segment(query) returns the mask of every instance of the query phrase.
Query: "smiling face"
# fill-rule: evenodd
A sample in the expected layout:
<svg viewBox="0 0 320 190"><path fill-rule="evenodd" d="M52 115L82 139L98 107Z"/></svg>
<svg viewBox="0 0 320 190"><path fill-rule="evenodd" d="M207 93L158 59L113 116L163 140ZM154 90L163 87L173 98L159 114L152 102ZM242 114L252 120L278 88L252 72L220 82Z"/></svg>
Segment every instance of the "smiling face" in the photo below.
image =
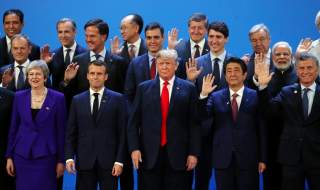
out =
<svg viewBox="0 0 320 190"><path fill-rule="evenodd" d="M95 26L88 26L85 30L85 38L88 48L92 51L96 53L97 53L101 52L104 48L105 41L107 37L107 35L103 35L99 33L99 29Z"/></svg>
<svg viewBox="0 0 320 190"><path fill-rule="evenodd" d="M225 44L227 43L228 39L228 38L223 35L223 33L216 31L212 29L210 29L208 35L208 44L210 48L210 51L215 54L219 55L220 54L224 51Z"/></svg>
<svg viewBox="0 0 320 190"><path fill-rule="evenodd" d="M164 39L159 28L154 28L156 29L147 30L146 33L146 44L148 51L154 54L158 52L158 51L162 49L163 41Z"/></svg>
<svg viewBox="0 0 320 190"><path fill-rule="evenodd" d="M23 27L23 23L20 20L19 16L13 13L5 16L3 24L4 30L6 34L9 38L11 38L15 35L21 33Z"/></svg>
<svg viewBox="0 0 320 190"><path fill-rule="evenodd" d="M299 79L299 82L306 87L308 87L313 84L317 77L319 72L319 69L312 59L308 59L306 60L299 60L296 66L296 72Z"/></svg>
<svg viewBox="0 0 320 190"><path fill-rule="evenodd" d="M15 61L19 64L22 64L27 61L28 57L31 52L32 47L29 44L27 40L21 37L16 37L12 40L12 44L11 51Z"/></svg>
<svg viewBox="0 0 320 190"><path fill-rule="evenodd" d="M280 45L275 48L273 53L272 56L273 62L275 67L280 70L285 70L289 68L291 64L292 55L291 54L290 50L287 46L283 45Z"/></svg>
<svg viewBox="0 0 320 190"><path fill-rule="evenodd" d="M247 73L244 73L239 63L235 63L231 62L227 64L225 73L225 77L229 87L232 89L234 89L236 91L242 87L246 78Z"/></svg>
<svg viewBox="0 0 320 190"><path fill-rule="evenodd" d="M74 43L76 32L76 31L71 22L67 21L68 22L62 22L58 24L57 31L59 40L61 44L62 45L66 47L71 47Z"/></svg>
<svg viewBox="0 0 320 190"><path fill-rule="evenodd" d="M198 21L200 22L195 21L191 21L189 25L188 30L190 37L195 43L199 43L205 36L207 32L206 25L206 21L202 20L204 21Z"/></svg>
<svg viewBox="0 0 320 190"><path fill-rule="evenodd" d="M44 74L41 68L37 67L36 67L32 69L28 72L27 78L28 76L28 81L32 89L39 89L43 88L46 81L46 77L45 79Z"/></svg>

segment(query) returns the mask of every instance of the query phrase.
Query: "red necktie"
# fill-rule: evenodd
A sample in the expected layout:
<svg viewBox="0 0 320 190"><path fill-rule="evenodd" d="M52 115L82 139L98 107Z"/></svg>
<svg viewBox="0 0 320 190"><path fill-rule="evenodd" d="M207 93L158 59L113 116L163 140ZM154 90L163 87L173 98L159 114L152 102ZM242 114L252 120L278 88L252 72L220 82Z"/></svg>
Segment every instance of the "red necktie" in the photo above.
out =
<svg viewBox="0 0 320 190"><path fill-rule="evenodd" d="M167 141L167 133L166 131L167 117L169 109L169 92L167 86L169 84L168 81L165 81L163 84L163 86L161 96L161 112L162 116L161 131L161 146L162 146L166 145Z"/></svg>
<svg viewBox="0 0 320 190"><path fill-rule="evenodd" d="M153 57L151 66L150 71L150 78L153 79L155 78L156 72L156 59L154 58Z"/></svg>
<svg viewBox="0 0 320 190"><path fill-rule="evenodd" d="M236 97L239 95L235 93L232 95L232 103L231 101L232 113L233 121L236 121L238 112L238 105L236 99Z"/></svg>

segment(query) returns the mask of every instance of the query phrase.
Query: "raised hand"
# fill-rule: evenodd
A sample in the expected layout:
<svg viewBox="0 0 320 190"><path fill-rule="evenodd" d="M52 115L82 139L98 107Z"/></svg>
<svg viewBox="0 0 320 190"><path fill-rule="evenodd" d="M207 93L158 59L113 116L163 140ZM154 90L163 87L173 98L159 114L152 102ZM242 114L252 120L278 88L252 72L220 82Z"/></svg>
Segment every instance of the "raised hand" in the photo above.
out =
<svg viewBox="0 0 320 190"><path fill-rule="evenodd" d="M7 87L12 80L14 75L14 70L13 68L9 68L5 70L2 76L2 85L3 87Z"/></svg>
<svg viewBox="0 0 320 190"><path fill-rule="evenodd" d="M214 81L214 76L211 72L211 74L209 74L203 77L202 88L201 95L206 97L207 96L218 86L214 85L213 87Z"/></svg>
<svg viewBox="0 0 320 190"><path fill-rule="evenodd" d="M65 71L64 76L64 82L68 83L74 78L75 78L76 75L79 68L79 64L78 66L77 63L72 63L68 65Z"/></svg>
<svg viewBox="0 0 320 190"><path fill-rule="evenodd" d="M301 40L297 48L296 53L299 54L304 52L308 52L310 49L312 44L312 40L309 38L304 38L306 39L301 39Z"/></svg>
<svg viewBox="0 0 320 190"><path fill-rule="evenodd" d="M173 28L169 31L168 32L168 48L171 49L175 49L176 45L183 39L179 39L178 41L178 34L179 32L177 28Z"/></svg>
<svg viewBox="0 0 320 190"><path fill-rule="evenodd" d="M116 54L120 54L123 48L124 47L120 47L120 41L118 36L115 36L114 38L110 40L111 44L110 42L111 49L111 53Z"/></svg>
<svg viewBox="0 0 320 190"><path fill-rule="evenodd" d="M191 58L190 57L187 63L186 61L186 69L187 79L194 82L202 71L203 70L202 66L199 70L197 66L197 61L195 59Z"/></svg>
<svg viewBox="0 0 320 190"><path fill-rule="evenodd" d="M51 62L53 58L54 54L55 53L50 52L50 48L48 44L46 44L41 48L41 52L40 56L41 60L44 60L47 64Z"/></svg>
<svg viewBox="0 0 320 190"><path fill-rule="evenodd" d="M257 55L255 59L255 78L258 79L259 86L267 86L271 79L274 73L270 73L270 65L266 63L265 64L265 59L264 54L261 53Z"/></svg>
<svg viewBox="0 0 320 190"><path fill-rule="evenodd" d="M249 62L250 60L250 54L247 53L245 54L240 58L245 62L246 66Z"/></svg>

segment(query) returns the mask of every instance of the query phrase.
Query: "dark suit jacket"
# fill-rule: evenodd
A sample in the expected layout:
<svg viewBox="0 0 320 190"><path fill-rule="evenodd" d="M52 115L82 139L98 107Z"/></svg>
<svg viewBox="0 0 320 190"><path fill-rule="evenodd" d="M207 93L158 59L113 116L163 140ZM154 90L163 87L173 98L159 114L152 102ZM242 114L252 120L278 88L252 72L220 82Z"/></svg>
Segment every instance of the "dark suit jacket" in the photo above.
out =
<svg viewBox="0 0 320 190"><path fill-rule="evenodd" d="M187 75L186 77L185 63L189 60L188 59L192 57L191 52L191 48L190 39L186 40L183 40L178 43L175 49L176 49L177 52L179 57L181 58L182 64L179 65L177 72L177 76L183 79L186 79ZM207 40L205 40L205 42L203 50L201 54L202 55L204 55L210 52L210 48L209 48Z"/></svg>
<svg viewBox="0 0 320 190"><path fill-rule="evenodd" d="M11 53L9 55L8 50L8 49L6 41L6 37L2 37L0 40L0 67L10 64L14 62L14 60ZM32 48L31 52L29 56L29 60L32 61L38 59L40 59L40 47L32 43L31 44Z"/></svg>
<svg viewBox="0 0 320 190"><path fill-rule="evenodd" d="M14 97L14 93L10 91L0 87L0 133L0 160L1 160L0 164L2 167L2 162L4 159L5 152L7 145L8 133L10 124L12 108L13 101Z"/></svg>
<svg viewBox="0 0 320 190"><path fill-rule="evenodd" d="M124 58L127 62L128 63L130 63L131 60L130 59L128 47L127 42L124 42L122 46L123 46L122 50L119 55L120 56ZM141 37L141 41L140 46L138 52L138 56L142 55L148 52L145 42Z"/></svg>
<svg viewBox="0 0 320 190"><path fill-rule="evenodd" d="M213 122L212 126L213 130L213 137L212 142L213 144L212 153L213 168L224 169L229 167L232 159L232 152L234 151L237 163L241 169L254 169L258 167L258 161L266 162L266 146L265 127L263 123L261 123L261 115L259 115L259 103L256 91L245 87L236 122L233 121L232 116L229 88L224 88L211 94L209 98L200 100L200 104L199 113L201 117L209 116L213 117Z"/></svg>
<svg viewBox="0 0 320 190"><path fill-rule="evenodd" d="M66 137L65 154L65 159L72 159L76 156L76 164L78 169L85 170L92 169L96 160L97 160L101 167L105 169L112 169L115 161L124 163L124 156L126 152L125 147L125 130L126 126L125 107L125 103L124 98L120 94L107 89L105 89L100 105L97 117L97 121L95 121L91 113L90 96L89 90L78 95L74 96L71 106Z"/></svg>
<svg viewBox="0 0 320 190"><path fill-rule="evenodd" d="M17 92L15 96L12 115L11 126L8 138L9 139L6 157L12 157L15 153L27 159L32 158L37 158L52 155L50 156L56 155L59 162L64 163L64 138L66 122L66 109L64 96L59 92L49 89L45 100L34 121L32 118L31 109L31 89Z"/></svg>
<svg viewBox="0 0 320 190"><path fill-rule="evenodd" d="M270 100L268 115L281 115L284 123L282 133L280 138L280 142L278 154L278 160L281 164L290 165L298 165L303 159L303 162L307 168L320 168L320 146L319 148L320 139L320 86L317 85L312 107L309 117L304 120L302 104L301 87L298 83L284 87L276 97ZM268 94L266 90L259 92L264 95Z"/></svg>
<svg viewBox="0 0 320 190"><path fill-rule="evenodd" d="M49 65L50 72L52 79L52 88L58 90L59 90L59 86L61 82L64 78L64 72L67 66L64 61L63 47L61 47L53 51L54 55L51 63L47 64ZM74 57L75 57L80 54L85 52L87 50L78 44L77 45L74 53Z"/></svg>
<svg viewBox="0 0 320 190"><path fill-rule="evenodd" d="M186 160L188 155L193 155L198 156L200 149L200 130L196 116L196 106L197 96L195 87L189 82L176 77L173 85L167 121L167 148L169 161L172 168L178 170L185 170ZM129 151L140 150L142 153L143 166L146 169L152 169L157 161L160 146L161 128L160 84L158 76L155 80L149 80L141 83L138 87L133 107L127 128L128 134L127 133L128 139Z"/></svg>
<svg viewBox="0 0 320 190"><path fill-rule="evenodd" d="M73 62L77 62L79 66L78 72L75 78L71 80L69 84L65 87L61 82L60 87L60 88L65 94L68 98L68 100L71 96L71 98L75 95L85 91L90 88L89 87L89 83L87 79L88 64L90 63L90 51L81 54L75 57L74 56ZM125 73L123 73L123 68L126 63L124 59L116 55L114 55L107 51L105 57L105 61L109 69L108 74L108 79L105 83L106 86L110 89L117 92L122 93L124 87Z"/></svg>

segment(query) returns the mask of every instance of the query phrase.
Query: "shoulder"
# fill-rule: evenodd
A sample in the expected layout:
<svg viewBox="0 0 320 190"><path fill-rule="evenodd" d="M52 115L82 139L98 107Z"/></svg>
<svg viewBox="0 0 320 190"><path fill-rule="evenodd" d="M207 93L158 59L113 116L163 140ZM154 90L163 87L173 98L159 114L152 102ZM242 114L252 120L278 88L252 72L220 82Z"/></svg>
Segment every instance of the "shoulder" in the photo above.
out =
<svg viewBox="0 0 320 190"><path fill-rule="evenodd" d="M55 90L51 89L48 88L48 94L49 94L54 97L60 98L64 98L64 94Z"/></svg>
<svg viewBox="0 0 320 190"><path fill-rule="evenodd" d="M85 59L89 59L90 58L89 51L86 51L74 57L74 60L77 61Z"/></svg>
<svg viewBox="0 0 320 190"><path fill-rule="evenodd" d="M178 51L179 50L185 49L188 48L188 40L181 40L177 45L175 49Z"/></svg>
<svg viewBox="0 0 320 190"><path fill-rule="evenodd" d="M14 92L11 91L4 88L0 87L0 94L1 96L14 97Z"/></svg>
<svg viewBox="0 0 320 190"><path fill-rule="evenodd" d="M201 56L196 59L197 62L200 63L204 63L208 61L206 60L210 60L210 54L208 53L206 54Z"/></svg>
<svg viewBox="0 0 320 190"><path fill-rule="evenodd" d="M142 62L140 61L147 61L148 59L148 54L146 53L144 54L136 57L132 60L132 64L138 64Z"/></svg>

